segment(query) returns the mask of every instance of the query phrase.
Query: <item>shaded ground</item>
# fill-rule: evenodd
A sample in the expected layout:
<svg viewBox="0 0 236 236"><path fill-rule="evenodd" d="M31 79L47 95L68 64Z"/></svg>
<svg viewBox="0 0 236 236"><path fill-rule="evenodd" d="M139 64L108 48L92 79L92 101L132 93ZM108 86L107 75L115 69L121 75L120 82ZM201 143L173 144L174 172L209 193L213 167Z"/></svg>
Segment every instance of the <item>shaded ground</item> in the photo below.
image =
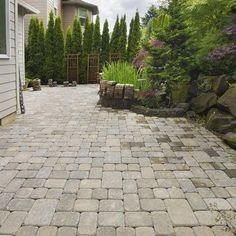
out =
<svg viewBox="0 0 236 236"><path fill-rule="evenodd" d="M71 236L75 235L124 236L166 235L189 236L230 236L234 233L226 232L225 225L236 226L236 166L233 152L223 151L226 147L221 140L204 128L195 126L184 119L163 119L146 117L126 111L115 111L97 106L97 85L87 85L74 88L45 88L40 92L25 92L26 114L18 116L17 121L8 127L0 129L0 235L35 236Z"/></svg>

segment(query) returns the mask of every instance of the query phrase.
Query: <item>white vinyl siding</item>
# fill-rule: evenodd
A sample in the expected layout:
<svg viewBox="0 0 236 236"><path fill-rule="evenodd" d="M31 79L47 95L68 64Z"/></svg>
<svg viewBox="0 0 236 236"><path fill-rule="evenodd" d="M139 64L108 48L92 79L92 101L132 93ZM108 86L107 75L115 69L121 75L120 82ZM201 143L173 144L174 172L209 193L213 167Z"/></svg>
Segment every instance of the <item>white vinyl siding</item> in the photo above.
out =
<svg viewBox="0 0 236 236"><path fill-rule="evenodd" d="M8 13L10 21L9 28L10 32L9 36L10 38L10 58L6 59L1 59L0 57L0 119L4 118L5 116L9 115L14 112L16 112L17 103L16 92L16 82L17 80L16 67L16 17L15 8L16 0L9 0L9 8Z"/></svg>

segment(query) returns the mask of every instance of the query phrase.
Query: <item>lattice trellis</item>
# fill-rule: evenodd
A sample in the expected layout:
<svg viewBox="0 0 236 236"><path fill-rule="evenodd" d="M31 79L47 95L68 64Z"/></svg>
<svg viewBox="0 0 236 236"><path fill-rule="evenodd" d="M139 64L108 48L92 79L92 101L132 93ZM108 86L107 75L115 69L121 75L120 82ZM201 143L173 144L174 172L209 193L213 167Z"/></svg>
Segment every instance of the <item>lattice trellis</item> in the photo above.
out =
<svg viewBox="0 0 236 236"><path fill-rule="evenodd" d="M114 62L117 62L121 60L121 53L111 53L109 56L109 62L110 64Z"/></svg>
<svg viewBox="0 0 236 236"><path fill-rule="evenodd" d="M71 84L73 81L77 81L75 82L79 83L79 72L80 74L79 67L80 55L78 54L68 54L67 56L66 54L67 70L67 82L68 80Z"/></svg>
<svg viewBox="0 0 236 236"><path fill-rule="evenodd" d="M87 83L97 83L98 81L99 75L100 63L100 59L99 54L89 54L88 57L87 64L88 62L87 67Z"/></svg>

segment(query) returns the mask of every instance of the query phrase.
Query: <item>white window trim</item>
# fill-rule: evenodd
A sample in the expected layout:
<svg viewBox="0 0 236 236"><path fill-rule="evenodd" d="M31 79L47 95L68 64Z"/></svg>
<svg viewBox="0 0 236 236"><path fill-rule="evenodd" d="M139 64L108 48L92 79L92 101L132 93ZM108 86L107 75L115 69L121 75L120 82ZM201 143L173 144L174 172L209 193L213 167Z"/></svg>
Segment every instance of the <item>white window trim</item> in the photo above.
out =
<svg viewBox="0 0 236 236"><path fill-rule="evenodd" d="M6 54L0 54L0 59L10 59L10 12L9 14L10 8L10 2L9 0L5 0L6 2L5 10L6 14Z"/></svg>

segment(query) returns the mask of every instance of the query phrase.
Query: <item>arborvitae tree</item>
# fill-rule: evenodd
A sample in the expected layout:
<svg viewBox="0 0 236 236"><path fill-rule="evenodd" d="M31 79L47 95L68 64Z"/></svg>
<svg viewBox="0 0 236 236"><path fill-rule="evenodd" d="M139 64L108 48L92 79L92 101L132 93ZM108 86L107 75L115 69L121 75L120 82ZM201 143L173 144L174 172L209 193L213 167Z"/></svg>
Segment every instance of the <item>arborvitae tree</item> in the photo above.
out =
<svg viewBox="0 0 236 236"><path fill-rule="evenodd" d="M45 43L45 77L47 80L50 79L54 79L54 73L55 75L54 68L54 55L55 49L54 30L54 15L52 11L50 13L48 27L46 32Z"/></svg>
<svg viewBox="0 0 236 236"><path fill-rule="evenodd" d="M44 68L43 68L45 56L44 51L45 53L44 34L44 27L42 22L39 22L38 18L32 17L30 23L29 29L28 44L26 51L27 51L26 64L26 71L27 77L32 78L38 78L42 80L43 83L44 75Z"/></svg>
<svg viewBox="0 0 236 236"><path fill-rule="evenodd" d="M89 44L90 42L90 49L89 53L92 53L93 51L93 44L94 46L93 41L94 37L93 39L95 25L94 24L92 21L90 24L89 30L90 40Z"/></svg>
<svg viewBox="0 0 236 236"><path fill-rule="evenodd" d="M37 18L33 17L32 17L30 21L29 29L28 42L27 48L26 69L27 77L33 78L37 77L38 65L36 64L40 62L36 62L35 57L38 51L37 47L38 41L39 22Z"/></svg>
<svg viewBox="0 0 236 236"><path fill-rule="evenodd" d="M54 78L58 83L62 83L64 79L64 58L65 54L64 49L64 34L63 34L61 18L59 17L55 19L54 34Z"/></svg>
<svg viewBox="0 0 236 236"><path fill-rule="evenodd" d="M100 25L100 19L98 15L96 18L96 22L94 27L93 40L93 53L100 54L101 46L101 40Z"/></svg>
<svg viewBox="0 0 236 236"><path fill-rule="evenodd" d="M109 62L109 51L110 53L109 44L110 37L109 32L109 27L108 22L106 19L103 27L102 39L101 46L101 66L102 66L107 62Z"/></svg>
<svg viewBox="0 0 236 236"><path fill-rule="evenodd" d="M127 57L128 61L132 62L132 61L137 54L140 48L141 38L141 30L140 19L138 11L137 10L135 18L133 19L133 23L131 20L130 33L129 37Z"/></svg>
<svg viewBox="0 0 236 236"><path fill-rule="evenodd" d="M89 23L89 19L87 16L85 23L85 25L83 37L83 44L82 61L81 68L80 79L81 83L85 83L87 80L87 64L88 54L90 54L92 50L92 41L93 25Z"/></svg>
<svg viewBox="0 0 236 236"><path fill-rule="evenodd" d="M43 21L41 21L39 25L38 38L38 50L39 48L38 55L38 61L40 62L38 66L39 71L38 72L38 76L41 80L44 85L47 81L45 81L44 65L45 63L45 31Z"/></svg>
<svg viewBox="0 0 236 236"><path fill-rule="evenodd" d="M78 54L82 54L82 31L80 21L77 17L76 19L75 17L73 25L72 38L72 48L71 53Z"/></svg>
<svg viewBox="0 0 236 236"><path fill-rule="evenodd" d="M120 37L120 29L119 18L118 15L116 21L112 34L110 44L110 52L113 53L120 53L119 45Z"/></svg>
<svg viewBox="0 0 236 236"><path fill-rule="evenodd" d="M132 61L133 53L132 53L134 41L133 39L134 33L133 35L134 27L134 19L132 19L130 25L130 27L128 39L127 55L127 61L131 62Z"/></svg>
<svg viewBox="0 0 236 236"><path fill-rule="evenodd" d="M66 35L65 50L65 54L69 54L73 53L72 50L72 32L71 27L68 27Z"/></svg>
<svg viewBox="0 0 236 236"><path fill-rule="evenodd" d="M120 28L120 35L119 44L119 48L121 55L121 57L123 60L126 59L126 54L127 38L127 28L126 21L126 17L125 15L122 19L121 17Z"/></svg>

